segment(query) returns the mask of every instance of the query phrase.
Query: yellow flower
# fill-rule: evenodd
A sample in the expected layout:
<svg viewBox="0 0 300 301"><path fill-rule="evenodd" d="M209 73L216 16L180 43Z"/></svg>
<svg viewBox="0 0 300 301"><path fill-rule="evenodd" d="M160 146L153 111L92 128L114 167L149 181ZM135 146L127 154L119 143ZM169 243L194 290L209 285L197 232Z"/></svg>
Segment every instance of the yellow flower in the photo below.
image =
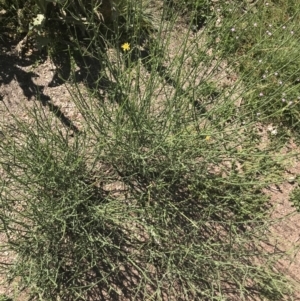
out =
<svg viewBox="0 0 300 301"><path fill-rule="evenodd" d="M211 136L206 136L205 139L207 141L209 141L211 138Z"/></svg>
<svg viewBox="0 0 300 301"><path fill-rule="evenodd" d="M130 49L130 44L126 42L127 43L122 44L121 47L123 50L124 51L129 51Z"/></svg>

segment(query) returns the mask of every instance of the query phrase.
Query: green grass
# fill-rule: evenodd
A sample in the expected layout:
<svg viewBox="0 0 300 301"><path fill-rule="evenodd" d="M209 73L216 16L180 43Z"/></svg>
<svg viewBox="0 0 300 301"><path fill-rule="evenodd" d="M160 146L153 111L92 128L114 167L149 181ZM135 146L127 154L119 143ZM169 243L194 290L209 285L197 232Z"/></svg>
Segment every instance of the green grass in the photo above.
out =
<svg viewBox="0 0 300 301"><path fill-rule="evenodd" d="M299 45L299 34L300 8L299 3L291 1L256 1L254 5L235 6L234 4L225 6L218 6L217 10L221 20L221 27L213 30L213 44L216 39L219 41L215 49L216 53L222 53L228 59L233 60L237 71L246 85L256 85L252 94L245 99L245 105L249 106L249 111L258 114L269 122L274 122L282 129L281 134L287 133L290 138L290 131L298 140L299 124L299 102L300 98L299 89L300 80L299 75L300 64Z"/></svg>
<svg viewBox="0 0 300 301"><path fill-rule="evenodd" d="M276 66L280 61L273 43L283 34L275 31L271 39L259 35L261 28L255 27L246 40L247 21L260 20L261 14L269 12L258 8L254 12L245 14L238 8L212 6L211 2L199 2L194 11L195 15L207 10L205 27L196 32L190 14L181 14L182 5L192 8L191 2L178 1L171 7L156 3L162 10L150 6L147 11L129 1L117 23L110 25L108 38L101 30L94 35L90 45L75 35L70 49L69 88L73 102L83 119L77 133L60 122L47 108L36 102L28 112L30 122L24 121L7 107L14 128L4 123L1 128L3 135L0 146L1 186L0 203L1 233L7 238L0 249L14 253L12 264L1 266L9 281L18 283L20 289L26 288L28 295L39 300L124 300L228 300L234 297L240 300L284 300L297 291L289 279L276 270L276 261L286 254L274 254L261 248L269 241L272 207L264 190L270 184L280 184L283 180L282 174L288 161L294 154L281 155L282 141L287 135L279 130L283 123L286 131L293 135L296 123L289 123L288 114L294 118L297 104L284 107L282 100L274 101L276 95L286 93L287 104L296 91L292 86L293 76L297 70L286 50L281 56L283 64ZM296 33L291 37L286 37L278 47L290 49L296 57ZM86 75L82 84L76 83L76 63ZM279 131L262 134L260 130L272 121ZM262 56L263 49L273 49L267 53L261 66L258 61ZM129 51L123 51L121 45L127 41L130 45ZM261 78L262 69L271 74L265 79ZM219 17L224 24L220 27L214 26ZM156 24L156 30L149 28L150 20ZM279 78L284 81L284 89L276 82ZM281 77L274 77L275 66ZM240 39L234 38L243 29ZM228 76L237 78L228 82ZM66 33L74 36L74 30Z"/></svg>
<svg viewBox="0 0 300 301"><path fill-rule="evenodd" d="M0 294L2 295L0 295L0 300L3 301L11 301L13 300L5 295Z"/></svg>

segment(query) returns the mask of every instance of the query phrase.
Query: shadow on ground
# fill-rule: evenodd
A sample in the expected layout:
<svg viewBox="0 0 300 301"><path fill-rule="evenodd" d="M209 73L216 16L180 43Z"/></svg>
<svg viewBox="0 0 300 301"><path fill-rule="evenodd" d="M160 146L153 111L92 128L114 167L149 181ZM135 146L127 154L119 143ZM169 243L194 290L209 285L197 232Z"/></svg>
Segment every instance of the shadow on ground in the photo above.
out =
<svg viewBox="0 0 300 301"><path fill-rule="evenodd" d="M40 65L47 60L47 55L44 50L26 57L17 55L13 50L15 45L12 43L2 41L0 56L0 87L4 85L9 85L12 81L16 81L22 90L23 94L29 101L34 97L41 102L43 106L47 106L49 109L61 122L75 133L79 133L79 130L73 123L61 110L58 106L54 104L49 96L44 93L45 86L35 84L34 79L40 76L33 71L25 71L24 68L34 66L38 61ZM72 72L70 53L66 51L60 51L51 56L53 62L56 68L54 75L47 87L56 87L62 85L67 81L71 80L77 83L83 83L87 89L94 92L99 100L103 99L106 92L112 89L114 84L108 78L99 76L101 69L101 64L98 57L76 55L72 56L75 60L77 67L76 71ZM0 101L3 101L4 96L0 94ZM104 91L104 94L96 93L101 90Z"/></svg>

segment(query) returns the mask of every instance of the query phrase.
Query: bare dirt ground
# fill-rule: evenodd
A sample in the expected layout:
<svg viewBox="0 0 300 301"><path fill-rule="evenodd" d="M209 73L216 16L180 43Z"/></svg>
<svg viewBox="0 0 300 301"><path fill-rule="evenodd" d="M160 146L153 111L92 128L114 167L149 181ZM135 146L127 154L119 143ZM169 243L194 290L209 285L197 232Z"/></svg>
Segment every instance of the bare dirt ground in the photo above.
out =
<svg viewBox="0 0 300 301"><path fill-rule="evenodd" d="M289 195L297 184L293 180L300 172L300 162L296 159L293 166L287 171L286 176L287 181L281 185L271 187L268 193L271 197L271 202L274 206L274 210L272 216L276 221L271 230L273 236L271 240L274 247L274 251L284 252L288 254L289 260L279 260L276 268L285 273L296 286L298 288L294 300L300 300L300 221L300 214L293 208L289 199ZM295 149L296 145L292 145L290 148Z"/></svg>

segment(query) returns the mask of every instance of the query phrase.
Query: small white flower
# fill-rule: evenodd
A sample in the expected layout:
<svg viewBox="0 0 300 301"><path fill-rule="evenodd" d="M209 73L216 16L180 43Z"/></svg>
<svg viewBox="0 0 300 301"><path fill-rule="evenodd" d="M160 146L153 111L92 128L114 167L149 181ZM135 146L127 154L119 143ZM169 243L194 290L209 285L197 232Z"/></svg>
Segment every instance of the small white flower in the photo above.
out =
<svg viewBox="0 0 300 301"><path fill-rule="evenodd" d="M254 23L253 26L256 27L257 27L257 23Z"/></svg>
<svg viewBox="0 0 300 301"><path fill-rule="evenodd" d="M281 85L284 83L281 81L278 82L280 86Z"/></svg>
<svg viewBox="0 0 300 301"><path fill-rule="evenodd" d="M276 76L278 76L278 73L276 72L273 74Z"/></svg>
<svg viewBox="0 0 300 301"><path fill-rule="evenodd" d="M234 32L235 32L235 28L231 28L231 31Z"/></svg>
<svg viewBox="0 0 300 301"><path fill-rule="evenodd" d="M263 97L261 96L265 95L261 92L259 94L259 96Z"/></svg>
<svg viewBox="0 0 300 301"><path fill-rule="evenodd" d="M282 102L285 102L287 100L284 98L282 98Z"/></svg>
<svg viewBox="0 0 300 301"><path fill-rule="evenodd" d="M276 135L278 133L276 128L274 127L272 126L274 125L269 125L267 128L267 129L271 134L272 135Z"/></svg>
<svg viewBox="0 0 300 301"><path fill-rule="evenodd" d="M292 36L294 33L294 31L291 31Z"/></svg>
<svg viewBox="0 0 300 301"><path fill-rule="evenodd" d="M271 135L277 135L278 132L276 128L271 131Z"/></svg>
<svg viewBox="0 0 300 301"><path fill-rule="evenodd" d="M289 106L293 104L293 101L289 101L288 106L289 104Z"/></svg>
<svg viewBox="0 0 300 301"><path fill-rule="evenodd" d="M281 27L284 29L286 29L286 26Z"/></svg>
<svg viewBox="0 0 300 301"><path fill-rule="evenodd" d="M262 63L262 60L261 59L257 62Z"/></svg>

